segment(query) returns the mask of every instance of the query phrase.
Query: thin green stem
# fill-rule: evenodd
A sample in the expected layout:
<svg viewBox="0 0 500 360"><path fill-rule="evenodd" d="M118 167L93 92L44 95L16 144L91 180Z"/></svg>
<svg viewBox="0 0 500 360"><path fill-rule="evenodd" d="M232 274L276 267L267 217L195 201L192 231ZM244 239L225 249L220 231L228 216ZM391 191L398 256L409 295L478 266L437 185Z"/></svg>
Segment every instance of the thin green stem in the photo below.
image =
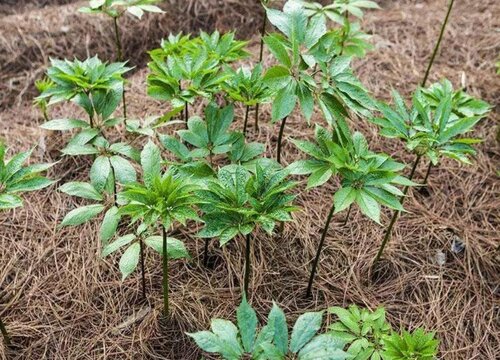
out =
<svg viewBox="0 0 500 360"><path fill-rule="evenodd" d="M118 61L121 62L123 61L123 51L120 33L118 23L118 17L113 17L114 30L115 34L115 41L117 57ZM122 95L123 111L123 115L125 123L126 126L127 122L127 110L126 95L125 86L124 87ZM124 85L125 85L125 81L124 80Z"/></svg>
<svg viewBox="0 0 500 360"><path fill-rule="evenodd" d="M446 27L448 22L449 18L454 2L454 0L450 0L445 18L441 28L437 43L436 44L431 57L430 61L426 70L424 78L422 82L422 87L425 87L431 69L440 46L444 33Z"/></svg>
<svg viewBox="0 0 500 360"><path fill-rule="evenodd" d="M210 238L206 238L205 240L204 249L204 257L203 261L204 267L207 267L208 265L208 261L209 257L208 254Z"/></svg>
<svg viewBox="0 0 500 360"><path fill-rule="evenodd" d="M374 268L377 263L382 255L386 245L391 237L392 230L395 224L397 219L400 212L399 210L396 210L393 215L391 219L390 223L386 230L383 241L374 261L372 268ZM413 179L416 169L421 159L421 155L418 155L415 160L410 174L408 178L411 180ZM408 192L410 186L406 186L403 190L403 194L406 195ZM403 196L400 201L402 206L404 201L405 197Z"/></svg>
<svg viewBox="0 0 500 360"><path fill-rule="evenodd" d="M312 288L319 261L320 256L322 251L328 230L330 224L332 220L335 208L334 204L332 199L332 205L329 213L324 227L322 233L320 241L313 264L311 272L309 279L306 293L306 297L310 297L312 293Z"/></svg>
<svg viewBox="0 0 500 360"><path fill-rule="evenodd" d="M263 58L264 42L264 38L266 30L267 22L267 16L265 12L264 13L264 17L261 30L260 52L259 55L259 62L262 62Z"/></svg>
<svg viewBox="0 0 500 360"><path fill-rule="evenodd" d="M11 344L11 342L10 337L4 324L1 317L0 318L0 332L2 333L4 341L4 343L6 346L10 346Z"/></svg>
<svg viewBox="0 0 500 360"><path fill-rule="evenodd" d="M169 275L168 262L167 239L167 233L166 229L164 225L162 225L162 231L163 241L162 245L163 269L163 298L164 308L163 310L165 319L168 319L169 313Z"/></svg>
<svg viewBox="0 0 500 360"><path fill-rule="evenodd" d="M246 134L248 122L249 113L250 107L248 104L246 107L244 122L243 133L244 136L246 136Z"/></svg>
<svg viewBox="0 0 500 360"><path fill-rule="evenodd" d="M280 127L278 138L277 153L277 162L281 164L281 155L282 145L282 141L284 130L286 123L288 117L284 117L282 121Z"/></svg>
<svg viewBox="0 0 500 360"><path fill-rule="evenodd" d="M432 166L433 166L431 161L429 161L429 163L426 173L425 177L423 181L423 185L427 185L429 176L431 172Z"/></svg>
<svg viewBox="0 0 500 360"><path fill-rule="evenodd" d="M185 104L184 113L184 117L186 129L188 128L189 112L188 106L188 102L186 100Z"/></svg>
<svg viewBox="0 0 500 360"><path fill-rule="evenodd" d="M343 226L343 227L347 225L351 212L352 208L353 205L351 204L348 209L348 211L346 217L342 226Z"/></svg>
<svg viewBox="0 0 500 360"><path fill-rule="evenodd" d="M254 128L256 132L259 130L259 103L257 103L255 107L255 115Z"/></svg>
<svg viewBox="0 0 500 360"><path fill-rule="evenodd" d="M245 268L244 287L244 291L247 298L248 298L248 291L250 278L251 266L250 260L251 248L251 234L247 234L249 235L246 235L246 239L245 260Z"/></svg>
<svg viewBox="0 0 500 360"><path fill-rule="evenodd" d="M144 244L142 238L141 238L139 242L140 248L140 261L141 267L142 287L142 292L143 300L146 301L147 299L146 287L145 270L145 263L144 248Z"/></svg>

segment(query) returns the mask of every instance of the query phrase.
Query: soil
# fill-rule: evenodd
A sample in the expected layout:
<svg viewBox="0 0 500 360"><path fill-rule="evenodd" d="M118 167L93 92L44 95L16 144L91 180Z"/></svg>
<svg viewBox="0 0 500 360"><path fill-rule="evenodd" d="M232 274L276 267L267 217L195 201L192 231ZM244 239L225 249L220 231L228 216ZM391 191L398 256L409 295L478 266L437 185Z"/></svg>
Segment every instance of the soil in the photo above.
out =
<svg viewBox="0 0 500 360"><path fill-rule="evenodd" d="M473 165L466 166L447 159L431 172L428 191L413 191L404 205L409 212L400 217L374 280L369 270L385 230L354 210L346 227L342 213L336 216L329 230L311 300L304 297L310 267L336 184L330 184L314 190L302 191L296 203L303 209L278 237L258 233L253 248L254 269L250 300L263 320L275 300L293 321L301 312L354 303L372 309L384 305L393 328L424 328L438 333L441 359L497 359L500 351L500 181L500 148L495 139L499 118L500 82L494 66L500 53L500 2L493 0L457 1L429 81L436 81L444 77L496 106L489 118L482 121L473 135L483 138ZM170 270L172 319L166 324L161 323L161 261L154 253L146 256L148 299L145 304L141 299L140 277L137 273L121 283L117 256L101 259L96 222L75 228L57 228L64 215L80 203L57 191L57 186L26 196L25 207L0 215L0 313L12 336L14 347L7 351L0 343L0 359L199 359L202 355L184 333L208 328L211 317L233 319L240 300L245 241L235 241L223 249L212 243L210 268L203 268L203 241L194 237L196 226L180 229L178 237L185 240L194 259L188 262L176 261ZM91 161L60 158L58 151L69 137L46 132L37 127L42 120L32 105L33 81L41 77L51 57L80 58L97 54L104 59L114 59L113 35L109 20L76 12L85 1L2 1L0 12L0 135L16 152L38 144L33 161L59 161L49 175L63 183L70 180L85 180ZM368 12L362 24L372 35L376 49L355 63L356 72L377 99L389 99L391 87L408 96L420 83L446 11L445 0L409 1L379 1L384 10ZM251 37L249 48L257 58L262 11L258 2L207 0L173 1L164 3L165 15L148 15L140 22L128 17L122 23L125 54L135 68L128 80L128 112L139 118L164 112L164 104L146 97L147 53L169 32L227 31L234 28L239 36ZM352 120L352 128L364 132L374 150L383 151L410 165L412 158L399 142L379 137L374 126L361 119ZM314 132L296 112L287 122L284 162L289 163L301 156L288 138L310 138ZM267 156L273 156L279 126L270 124L270 107L262 107L260 130L250 132L251 139L267 143ZM58 106L51 110L51 118L79 116L75 109ZM423 179L428 164L423 163L417 170L417 179ZM460 253L451 250L458 240L466 246ZM237 109L237 126L241 126L244 109ZM381 222L387 224L392 213L384 211ZM324 122L318 111L312 122ZM191 111L201 113L201 105ZM265 63L272 63L268 54Z"/></svg>

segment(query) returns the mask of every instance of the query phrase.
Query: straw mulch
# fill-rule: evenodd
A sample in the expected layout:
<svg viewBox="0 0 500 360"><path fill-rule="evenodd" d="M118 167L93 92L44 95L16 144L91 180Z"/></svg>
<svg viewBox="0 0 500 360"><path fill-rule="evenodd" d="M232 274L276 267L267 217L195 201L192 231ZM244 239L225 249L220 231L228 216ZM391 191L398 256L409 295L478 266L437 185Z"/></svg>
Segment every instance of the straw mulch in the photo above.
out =
<svg viewBox="0 0 500 360"><path fill-rule="evenodd" d="M383 229L354 210L346 227L342 225L345 214L336 216L328 234L312 300L303 298L312 257L337 183L301 193L297 202L303 209L285 229L283 236L271 238L259 233L253 246L253 272L250 301L263 318L275 300L292 320L305 311L355 303L372 309L384 305L394 329L422 327L438 332L441 359L497 359L500 352L499 296L500 276L500 219L499 144L494 140L499 113L495 112L479 126L475 134L484 138L473 166L465 166L446 160L432 172L428 191L414 191L405 204L408 211L397 224L376 281L370 279L369 270L383 235ZM159 323L161 307L161 270L159 256L147 254L148 303L141 301L138 273L121 283L117 256L101 260L96 223L74 228L57 229L60 219L79 202L56 191L56 186L26 197L26 207L0 216L0 311L13 337L15 347L7 353L0 344L0 359L199 359L201 355L184 333L207 328L211 317L233 318L241 293L244 241L234 241L222 250L213 243L211 267L206 270L201 263L202 242L194 238L196 226L179 230L176 236L185 240L194 258L189 262L177 261L171 268L172 318L167 326ZM113 57L111 28L106 20L74 14L79 4L29 9L22 6L0 21L0 50L1 86L0 134L17 151L38 143L36 160L55 161L67 137L38 130L39 114L31 107L32 81L40 76L49 56L83 57L97 52L104 58ZM354 64L362 80L377 98L387 99L392 86L409 96L421 78L445 13L445 0L381 2L385 10L367 14L364 26L373 34L376 50ZM495 0L476 1L458 1L430 80L448 77L458 86L463 80L469 92L496 105L500 99L499 79L493 67L500 51L500 5ZM261 12L256 4L236 1L183 1L190 11L184 12L171 0L166 17L148 16L141 24L129 18L124 24L126 53L138 70L130 77L129 112L137 117L158 114L164 106L145 96L144 52L170 31L236 27L244 35L257 32ZM365 133L374 149L384 151L409 164L412 159L398 142L377 137L376 128L356 118L351 127ZM49 175L63 182L77 179L84 180L91 162L80 159L62 159ZM260 132L250 132L250 138L268 143L268 156L272 156L278 128L263 120ZM286 137L312 137L312 131L296 113L286 128ZM286 164L301 156L289 141L284 147ZM453 240L465 243L465 250L457 255L450 250ZM71 115L73 110L57 107L52 113L53 118ZM251 42L252 52L257 53L259 39L256 35ZM422 179L427 164L420 164L416 179ZM263 107L262 119L269 119L269 107ZM382 220L387 225L391 213L385 210ZM237 126L241 126L242 109L237 110ZM317 113L314 121L323 121Z"/></svg>

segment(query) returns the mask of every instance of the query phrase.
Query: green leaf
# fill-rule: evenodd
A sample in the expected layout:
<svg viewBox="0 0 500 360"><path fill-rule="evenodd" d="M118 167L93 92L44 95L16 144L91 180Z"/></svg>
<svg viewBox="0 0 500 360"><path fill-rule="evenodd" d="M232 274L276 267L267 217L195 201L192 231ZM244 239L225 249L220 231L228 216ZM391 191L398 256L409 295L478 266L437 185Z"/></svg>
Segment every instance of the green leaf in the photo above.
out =
<svg viewBox="0 0 500 360"><path fill-rule="evenodd" d="M13 208L21 207L23 204L22 200L19 196L11 194L0 194L0 210L15 209Z"/></svg>
<svg viewBox="0 0 500 360"><path fill-rule="evenodd" d="M343 187L336 192L334 196L335 212L335 214L342 211L347 208L355 201L357 192L354 188L350 187Z"/></svg>
<svg viewBox="0 0 500 360"><path fill-rule="evenodd" d="M291 114L295 107L297 101L297 97L289 85L281 90L277 92L277 93L272 106L272 121L274 122L282 119L286 117Z"/></svg>
<svg viewBox="0 0 500 360"><path fill-rule="evenodd" d="M211 353L222 353L222 346L221 342L217 336L213 333L209 331L202 331L195 333L187 333L187 335L193 338L198 347L204 351Z"/></svg>
<svg viewBox="0 0 500 360"><path fill-rule="evenodd" d="M100 229L100 238L102 243L105 244L115 235L118 225L120 221L121 217L116 206L113 206L106 212L102 223Z"/></svg>
<svg viewBox="0 0 500 360"><path fill-rule="evenodd" d="M102 192L104 189L108 180L111 171L111 167L110 162L108 157L104 156L98 156L95 160L90 170L90 176L91 182L97 191Z"/></svg>
<svg viewBox="0 0 500 360"><path fill-rule="evenodd" d="M170 259L174 259L191 258L183 242L177 239L171 237L167 237L167 254ZM163 252L163 240L162 236L151 236L144 240L145 244L160 254L164 253Z"/></svg>
<svg viewBox="0 0 500 360"><path fill-rule="evenodd" d="M288 68L278 65L270 68L266 73L263 79L266 84L271 88L276 89L282 89L289 85L292 79L293 79Z"/></svg>
<svg viewBox="0 0 500 360"><path fill-rule="evenodd" d="M52 185L55 181L46 178L41 176L36 176L28 179L19 181L11 185L7 186L6 190L13 193L18 192L26 192L39 190Z"/></svg>
<svg viewBox="0 0 500 360"><path fill-rule="evenodd" d="M238 330L236 326L231 322L227 320L219 319L212 319L211 324L211 328L214 334L217 335L222 342L222 353L228 357L226 358L233 358L228 356L234 356L235 359L239 358L244 352L239 340L238 339Z"/></svg>
<svg viewBox="0 0 500 360"><path fill-rule="evenodd" d="M302 315L298 318L293 328L290 344L290 351L293 353L297 353L306 343L310 341L321 327L322 322L323 312L310 312Z"/></svg>
<svg viewBox="0 0 500 360"><path fill-rule="evenodd" d="M285 315L283 311L277 304L273 303L273 306L269 314L268 319L268 324L274 329L274 333L273 337L274 339L274 343L277 349L282 355L286 355L288 352L288 327Z"/></svg>
<svg viewBox="0 0 500 360"><path fill-rule="evenodd" d="M150 140L146 145L141 153L141 163L143 170L143 174L144 182L147 187L151 187L153 179L160 177L161 169L161 164L162 162L160 149Z"/></svg>
<svg viewBox="0 0 500 360"><path fill-rule="evenodd" d="M127 249L123 254L119 262L119 268L122 274L122 281L126 279L126 277L130 275L136 268L138 264L140 256L140 243L135 243L130 246Z"/></svg>
<svg viewBox="0 0 500 360"><path fill-rule="evenodd" d="M238 327L240 330L240 334L244 350L249 353L253 353L253 349L255 338L258 322L257 316L255 311L248 303L245 296L243 296L243 299L237 310L237 315Z"/></svg>
<svg viewBox="0 0 500 360"><path fill-rule="evenodd" d="M89 127L88 123L82 120L74 119L56 119L46 122L40 126L43 129L49 130L60 131L71 130L77 128L82 128L84 129Z"/></svg>
<svg viewBox="0 0 500 360"><path fill-rule="evenodd" d="M91 184L83 182L69 182L59 187L59 190L71 196L76 196L81 198L99 201L103 200L102 196Z"/></svg>
<svg viewBox="0 0 500 360"><path fill-rule="evenodd" d="M90 205L81 207L73 210L68 213L63 220L60 226L75 226L80 225L90 220L95 217L104 210L104 206L99 204Z"/></svg>
<svg viewBox="0 0 500 360"><path fill-rule="evenodd" d="M273 55L280 63L284 65L288 68L291 68L292 64L287 51L281 40L277 36L272 35L268 36L265 36L263 40Z"/></svg>
<svg viewBox="0 0 500 360"><path fill-rule="evenodd" d="M103 258L108 256L122 247L129 244L136 239L136 238L135 234L128 234L118 238L114 241L104 246L101 255Z"/></svg>
<svg viewBox="0 0 500 360"><path fill-rule="evenodd" d="M75 145L71 144L69 145L60 151L65 155L72 156L86 155L90 155L99 154L99 150L97 149L93 146L89 144L83 145Z"/></svg>
<svg viewBox="0 0 500 360"><path fill-rule="evenodd" d="M359 206L363 214L364 214L376 222L380 224L380 207L377 201L368 193L362 189L356 192L356 202Z"/></svg>
<svg viewBox="0 0 500 360"><path fill-rule="evenodd" d="M115 176L117 182L121 184L126 184L135 182L137 179L135 170L133 166L129 161L124 158L120 156L112 156L110 159L111 165L113 168Z"/></svg>

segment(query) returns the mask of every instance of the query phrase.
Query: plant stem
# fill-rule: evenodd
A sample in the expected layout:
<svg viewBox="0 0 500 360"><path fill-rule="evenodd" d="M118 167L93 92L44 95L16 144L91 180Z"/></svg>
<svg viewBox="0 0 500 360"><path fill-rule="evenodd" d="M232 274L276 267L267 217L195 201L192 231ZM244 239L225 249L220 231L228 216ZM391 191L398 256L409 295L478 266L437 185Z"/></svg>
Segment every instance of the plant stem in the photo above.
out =
<svg viewBox="0 0 500 360"><path fill-rule="evenodd" d="M286 123L288 116L284 118L283 117L282 123L281 123L279 132L277 150L277 162L281 164L281 158L282 140L283 134Z"/></svg>
<svg viewBox="0 0 500 360"><path fill-rule="evenodd" d="M146 301L147 299L146 288L145 269L144 247L144 244L142 238L141 238L139 242L140 246L140 261L141 265L142 285L142 292L143 300Z"/></svg>
<svg viewBox="0 0 500 360"><path fill-rule="evenodd" d="M246 132L248 123L248 119L250 107L248 104L246 107L244 122L243 133L244 136L246 136Z"/></svg>
<svg viewBox="0 0 500 360"><path fill-rule="evenodd" d="M185 102L184 115L184 117L186 129L188 129L188 123L189 115L188 102Z"/></svg>
<svg viewBox="0 0 500 360"><path fill-rule="evenodd" d="M255 131L258 131L259 129L259 103L257 103L255 107L255 116L254 127Z"/></svg>
<svg viewBox="0 0 500 360"><path fill-rule="evenodd" d="M207 268L208 262L209 255L208 257L209 243L210 239L208 238L205 239L204 252L204 258L203 262L205 268L206 266Z"/></svg>
<svg viewBox="0 0 500 360"><path fill-rule="evenodd" d="M389 240L391 235L391 233L400 212L398 209L394 213L389 225L386 230L383 241L374 261L372 268L374 268L377 263L382 255L385 247ZM411 180L413 179L417 166L421 159L421 155L418 155L415 160L410 174L408 179ZM403 190L403 194L406 195L409 189L409 186L405 186ZM401 205L403 204L405 197L401 197Z"/></svg>
<svg viewBox="0 0 500 360"><path fill-rule="evenodd" d="M313 264L310 276L306 293L306 297L310 297L312 293L312 287L314 279L317 269L321 252L325 241L329 226L333 217L335 207L332 199L332 205L325 224L317 251Z"/></svg>
<svg viewBox="0 0 500 360"><path fill-rule="evenodd" d="M169 311L169 281L168 262L167 239L167 233L164 225L162 225L163 246L162 250L163 264L163 293L164 313L165 319L168 319Z"/></svg>
<svg viewBox="0 0 500 360"><path fill-rule="evenodd" d="M259 58L259 62L262 62L263 58L264 40L262 39L264 39L267 23L267 15L265 11L264 13L264 17L261 30L261 36L260 49Z"/></svg>
<svg viewBox="0 0 500 360"><path fill-rule="evenodd" d="M347 225L351 212L352 208L352 204L351 204L348 209L348 213L347 214L344 222L342 226L343 226L343 227Z"/></svg>
<svg viewBox="0 0 500 360"><path fill-rule="evenodd" d="M0 318L0 332L2 333L4 340L4 342L6 346L10 346L11 344L11 342L10 337L4 324L1 317Z"/></svg>
<svg viewBox="0 0 500 360"><path fill-rule="evenodd" d="M251 244L251 234L247 234L249 235L246 235L245 266L244 289L245 295L248 299L248 291L250 278L251 266L250 262Z"/></svg>
<svg viewBox="0 0 500 360"><path fill-rule="evenodd" d="M450 0L445 18L441 28L437 43L436 44L431 57L430 61L426 70L424 78L422 82L422 87L425 87L432 66L440 46L444 33L446 27L448 22L449 18L454 2L454 0Z"/></svg>
<svg viewBox="0 0 500 360"><path fill-rule="evenodd" d="M121 62L123 61L123 52L120 33L118 23L118 17L113 17L114 28L115 36L115 40L117 56L118 61ZM125 123L125 126L127 123L127 113L126 94L125 87L124 87L122 95L123 109L123 115Z"/></svg>
<svg viewBox="0 0 500 360"><path fill-rule="evenodd" d="M431 172L432 167L432 163L430 160L429 163L426 173L423 183L423 185L427 185L428 179Z"/></svg>

